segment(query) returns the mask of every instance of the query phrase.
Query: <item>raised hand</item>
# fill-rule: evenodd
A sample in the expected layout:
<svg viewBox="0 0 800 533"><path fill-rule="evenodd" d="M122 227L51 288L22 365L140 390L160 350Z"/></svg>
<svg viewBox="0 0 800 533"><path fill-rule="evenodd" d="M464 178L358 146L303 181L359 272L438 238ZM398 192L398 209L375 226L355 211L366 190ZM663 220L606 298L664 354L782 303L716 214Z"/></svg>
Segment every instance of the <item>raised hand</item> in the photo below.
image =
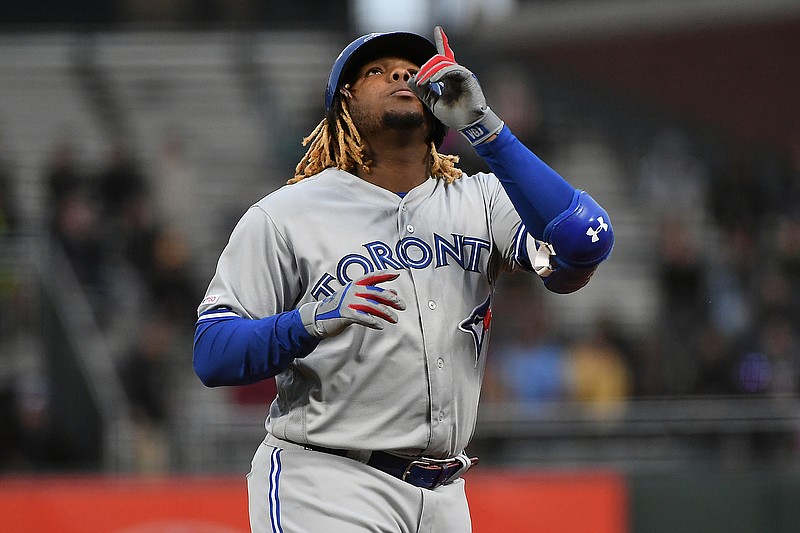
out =
<svg viewBox="0 0 800 533"><path fill-rule="evenodd" d="M439 53L422 65L416 75L409 80L408 84L410 88L429 108L436 117L447 126L458 130L474 145L484 142L502 129L503 123L487 105L483 92L475 75L456 61L446 35L441 27L437 26L434 32L436 48Z"/></svg>

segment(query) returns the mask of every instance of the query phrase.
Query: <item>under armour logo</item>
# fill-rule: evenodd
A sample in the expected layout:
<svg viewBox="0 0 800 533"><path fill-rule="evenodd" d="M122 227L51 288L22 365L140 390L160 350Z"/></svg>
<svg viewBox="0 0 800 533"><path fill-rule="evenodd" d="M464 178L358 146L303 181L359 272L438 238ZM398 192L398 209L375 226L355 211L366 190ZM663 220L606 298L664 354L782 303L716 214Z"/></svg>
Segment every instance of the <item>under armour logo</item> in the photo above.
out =
<svg viewBox="0 0 800 533"><path fill-rule="evenodd" d="M598 235L601 231L608 231L608 224L603 220L605 219L601 216L597 218L599 225L596 229L591 227L586 231L586 235L591 237L591 242L598 242L600 239Z"/></svg>

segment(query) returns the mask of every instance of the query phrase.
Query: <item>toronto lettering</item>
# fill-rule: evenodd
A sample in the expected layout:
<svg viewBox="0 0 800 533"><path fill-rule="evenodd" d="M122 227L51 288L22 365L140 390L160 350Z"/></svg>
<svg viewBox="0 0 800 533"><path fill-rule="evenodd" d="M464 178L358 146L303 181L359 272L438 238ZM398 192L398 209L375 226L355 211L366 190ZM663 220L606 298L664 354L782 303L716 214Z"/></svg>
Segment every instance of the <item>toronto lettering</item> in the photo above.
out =
<svg viewBox="0 0 800 533"><path fill-rule="evenodd" d="M334 293L338 288L363 275L377 270L422 269L432 267L436 268L457 266L466 271L479 273L484 255L488 255L491 243L482 239L452 233L449 239L433 232L433 244L429 243L418 237L404 237L393 246L381 241L373 241L362 245L365 253L351 253L338 260L335 273L326 273L318 279L312 288L312 296L318 300Z"/></svg>

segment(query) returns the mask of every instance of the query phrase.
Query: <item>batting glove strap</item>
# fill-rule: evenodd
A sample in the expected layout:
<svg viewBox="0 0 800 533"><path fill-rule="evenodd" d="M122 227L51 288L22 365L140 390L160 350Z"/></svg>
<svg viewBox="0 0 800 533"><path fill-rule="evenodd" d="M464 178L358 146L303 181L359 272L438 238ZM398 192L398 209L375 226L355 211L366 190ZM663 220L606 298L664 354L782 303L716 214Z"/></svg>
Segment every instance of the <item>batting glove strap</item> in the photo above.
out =
<svg viewBox="0 0 800 533"><path fill-rule="evenodd" d="M483 143L492 136L500 132L504 126L504 122L487 106L483 112L483 117L473 124L463 129L459 130L473 146Z"/></svg>
<svg viewBox="0 0 800 533"><path fill-rule="evenodd" d="M301 306L299 309L300 318L303 325L307 332L316 338L323 338L323 332L318 328L317 328L315 319L316 311L320 304L320 302L311 302Z"/></svg>

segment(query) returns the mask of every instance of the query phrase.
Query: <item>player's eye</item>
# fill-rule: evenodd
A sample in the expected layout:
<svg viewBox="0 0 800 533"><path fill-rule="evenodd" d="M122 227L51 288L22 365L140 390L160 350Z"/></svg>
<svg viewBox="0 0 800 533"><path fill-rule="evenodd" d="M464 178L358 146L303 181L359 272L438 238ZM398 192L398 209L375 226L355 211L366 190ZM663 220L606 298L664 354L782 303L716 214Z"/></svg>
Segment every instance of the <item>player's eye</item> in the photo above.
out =
<svg viewBox="0 0 800 533"><path fill-rule="evenodd" d="M364 75L369 76L382 73L382 69L378 66L375 66L368 69Z"/></svg>

